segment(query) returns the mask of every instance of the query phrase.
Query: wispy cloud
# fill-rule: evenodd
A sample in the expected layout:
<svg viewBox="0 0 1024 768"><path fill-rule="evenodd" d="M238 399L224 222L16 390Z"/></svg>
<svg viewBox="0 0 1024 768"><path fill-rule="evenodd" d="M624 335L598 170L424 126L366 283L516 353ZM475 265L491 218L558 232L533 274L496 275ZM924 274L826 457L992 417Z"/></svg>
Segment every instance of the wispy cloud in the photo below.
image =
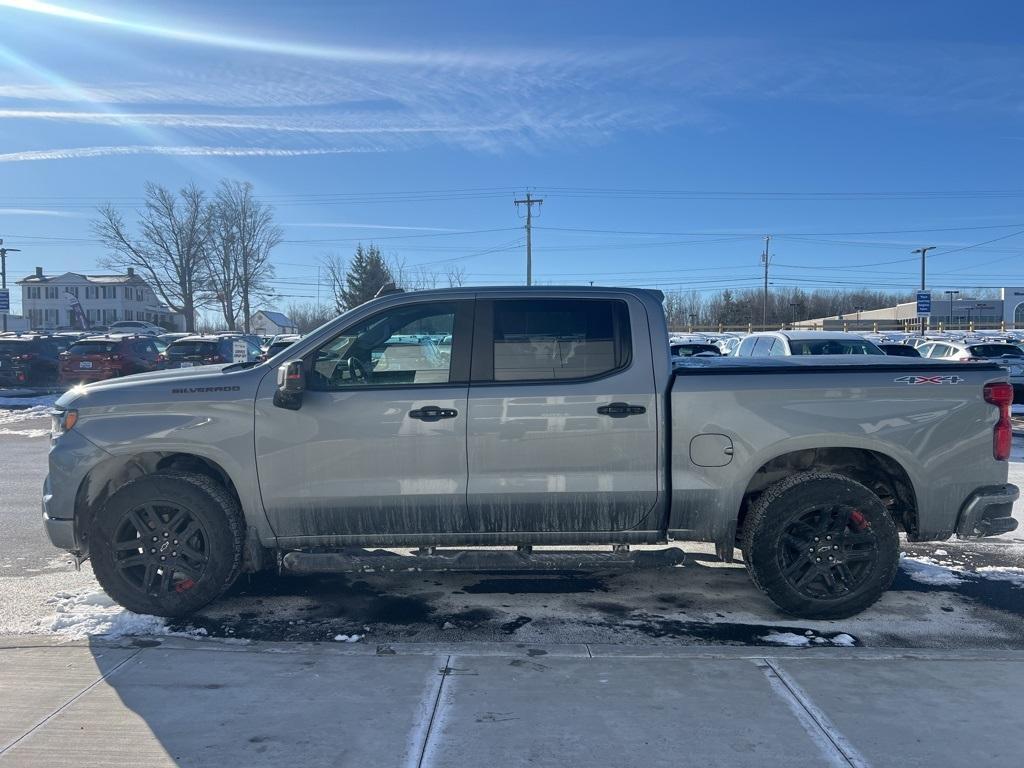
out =
<svg viewBox="0 0 1024 768"><path fill-rule="evenodd" d="M107 156L146 155L217 157L288 157L343 154L376 151L371 149L331 148L287 149L283 148L255 147L179 146L156 146L130 145L128 146L99 146L27 151L0 154L0 163L90 158Z"/></svg>
<svg viewBox="0 0 1024 768"><path fill-rule="evenodd" d="M0 208L0 216L34 216L49 217L72 218L78 218L83 215L75 212L47 209L15 208Z"/></svg>
<svg viewBox="0 0 1024 768"><path fill-rule="evenodd" d="M459 51L413 50L313 44L299 41L290 42L273 35L257 38L195 28L172 22L155 23L99 14L36 0L0 0L0 5L16 9L114 29L127 33L197 45L254 53L336 62L394 65L422 65L464 67L503 67L521 62L534 54L525 51L497 52L486 54Z"/></svg>

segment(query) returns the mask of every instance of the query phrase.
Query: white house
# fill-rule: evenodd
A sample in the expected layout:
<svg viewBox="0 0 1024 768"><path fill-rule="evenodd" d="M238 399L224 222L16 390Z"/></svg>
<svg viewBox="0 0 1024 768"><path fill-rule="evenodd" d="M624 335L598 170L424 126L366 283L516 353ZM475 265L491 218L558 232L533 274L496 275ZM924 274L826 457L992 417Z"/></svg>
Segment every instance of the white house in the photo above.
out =
<svg viewBox="0 0 1024 768"><path fill-rule="evenodd" d="M41 267L37 267L34 274L17 281L22 291L22 313L29 319L32 329L51 329L61 327L83 327L76 311L76 302L80 307L89 325L107 325L120 320L141 320L153 323L173 331L184 330L184 316L162 304L147 283L130 268L122 275L86 275L70 272L57 276L46 276Z"/></svg>
<svg viewBox="0 0 1024 768"><path fill-rule="evenodd" d="M267 310L259 310L251 316L250 327L253 333L265 336L272 336L280 334L289 334L298 333L297 328L291 320L283 313Z"/></svg>

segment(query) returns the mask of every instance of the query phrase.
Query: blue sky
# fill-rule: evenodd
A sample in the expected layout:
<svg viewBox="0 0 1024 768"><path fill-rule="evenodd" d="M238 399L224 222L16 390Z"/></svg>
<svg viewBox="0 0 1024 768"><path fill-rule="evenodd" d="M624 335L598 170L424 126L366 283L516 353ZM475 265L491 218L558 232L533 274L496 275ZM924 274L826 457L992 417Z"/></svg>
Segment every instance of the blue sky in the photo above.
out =
<svg viewBox="0 0 1024 768"><path fill-rule="evenodd" d="M130 214L147 179L174 187L193 180L209 189L222 177L251 180L260 196L274 205L286 239L275 254L281 303L316 297L316 261L329 250L348 256L357 241L375 242L408 265L442 273L455 264L472 284L521 283L524 273L523 227L511 200L528 189L545 200L533 237L537 282L623 284L707 290L758 285L763 234L772 232L775 285L914 288L919 278L913 247L934 245L929 282L934 289L1024 284L1024 49L1019 38L1024 9L1018 2L958 3L565 2L524 4L474 1L55 3L0 0L0 238L23 251L9 257L9 273L94 271L104 251L93 241L89 222L98 203L110 200Z"/></svg>

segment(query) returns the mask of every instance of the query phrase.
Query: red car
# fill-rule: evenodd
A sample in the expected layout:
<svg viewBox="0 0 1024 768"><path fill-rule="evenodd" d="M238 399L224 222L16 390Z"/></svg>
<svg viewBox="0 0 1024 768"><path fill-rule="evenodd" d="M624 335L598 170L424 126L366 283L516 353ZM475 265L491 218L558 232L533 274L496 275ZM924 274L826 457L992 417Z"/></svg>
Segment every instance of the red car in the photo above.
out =
<svg viewBox="0 0 1024 768"><path fill-rule="evenodd" d="M65 385L98 381L138 373L162 369L164 361L154 337L134 335L111 335L83 339L76 342L60 355L60 382Z"/></svg>

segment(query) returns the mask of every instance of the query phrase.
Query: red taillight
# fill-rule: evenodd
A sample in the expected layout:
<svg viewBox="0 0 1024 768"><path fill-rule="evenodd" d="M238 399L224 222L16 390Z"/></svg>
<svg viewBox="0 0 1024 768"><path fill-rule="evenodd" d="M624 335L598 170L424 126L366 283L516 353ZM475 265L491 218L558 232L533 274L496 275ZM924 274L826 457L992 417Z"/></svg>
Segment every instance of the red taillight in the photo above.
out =
<svg viewBox="0 0 1024 768"><path fill-rule="evenodd" d="M989 383L984 386L984 398L987 403L997 406L999 410L999 416L993 432L993 454L995 459L1003 461L1008 459L1011 453L1012 441L1012 426L1010 414L1010 409L1013 399L1013 386L1007 382Z"/></svg>

